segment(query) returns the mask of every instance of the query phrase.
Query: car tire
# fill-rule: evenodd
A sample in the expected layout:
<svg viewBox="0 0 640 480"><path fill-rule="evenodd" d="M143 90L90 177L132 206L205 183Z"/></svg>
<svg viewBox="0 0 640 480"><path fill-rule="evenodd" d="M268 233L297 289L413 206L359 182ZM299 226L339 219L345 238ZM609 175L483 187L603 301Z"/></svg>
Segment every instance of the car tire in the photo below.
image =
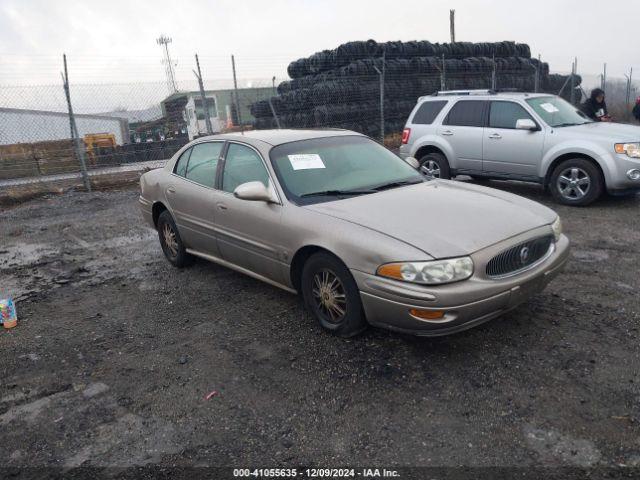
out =
<svg viewBox="0 0 640 480"><path fill-rule="evenodd" d="M434 152L421 157L419 160L420 165L419 170L422 174L428 177L432 178L451 179L449 164L445 156L440 153Z"/></svg>
<svg viewBox="0 0 640 480"><path fill-rule="evenodd" d="M301 287L305 304L310 312L324 329L338 336L348 338L356 335L366 329L368 325L365 318L358 287L349 270L339 259L329 253L321 252L313 255L307 260L303 268L301 280Z"/></svg>
<svg viewBox="0 0 640 480"><path fill-rule="evenodd" d="M174 220L170 212L166 210L160 214L157 223L157 228L159 239L164 255L171 264L178 268L182 268L189 265L192 261L193 257L187 253Z"/></svg>
<svg viewBox="0 0 640 480"><path fill-rule="evenodd" d="M583 158L576 158L563 161L552 172L548 186L555 200L559 203L576 206L585 206L591 204L602 195L604 188L604 180L601 172L592 162Z"/></svg>

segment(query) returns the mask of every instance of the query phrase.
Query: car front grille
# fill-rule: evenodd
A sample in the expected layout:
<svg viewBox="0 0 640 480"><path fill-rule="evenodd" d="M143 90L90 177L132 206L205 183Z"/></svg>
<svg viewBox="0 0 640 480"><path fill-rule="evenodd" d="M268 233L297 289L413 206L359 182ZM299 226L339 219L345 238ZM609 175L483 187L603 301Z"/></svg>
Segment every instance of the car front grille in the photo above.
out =
<svg viewBox="0 0 640 480"><path fill-rule="evenodd" d="M527 269L546 256L552 247L554 240L553 236L549 235L532 239L505 250L497 255L488 262L486 269L487 276L495 278L514 274Z"/></svg>

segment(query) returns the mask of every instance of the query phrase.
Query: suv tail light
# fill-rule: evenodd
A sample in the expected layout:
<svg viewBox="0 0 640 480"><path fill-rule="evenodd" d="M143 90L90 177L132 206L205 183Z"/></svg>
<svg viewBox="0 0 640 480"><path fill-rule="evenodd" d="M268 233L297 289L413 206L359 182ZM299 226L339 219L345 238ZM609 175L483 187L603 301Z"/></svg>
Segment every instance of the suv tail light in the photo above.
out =
<svg viewBox="0 0 640 480"><path fill-rule="evenodd" d="M411 131L411 129L409 128L405 128L403 131L401 140L402 144L406 144L408 143Z"/></svg>

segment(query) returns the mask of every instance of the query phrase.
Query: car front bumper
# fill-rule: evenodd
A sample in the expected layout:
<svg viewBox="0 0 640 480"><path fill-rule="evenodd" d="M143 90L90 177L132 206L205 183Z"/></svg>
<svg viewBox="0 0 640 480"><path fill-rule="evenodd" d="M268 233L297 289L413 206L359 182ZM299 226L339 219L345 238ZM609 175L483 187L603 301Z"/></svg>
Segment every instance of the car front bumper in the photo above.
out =
<svg viewBox="0 0 640 480"><path fill-rule="evenodd" d="M373 325L401 332L424 336L441 336L468 329L497 317L527 301L533 295L543 290L546 286L563 268L569 256L569 240L563 235L555 245L553 253L533 268L511 277L494 280L475 274L470 279L460 282L434 287L423 286L401 282L357 271L352 271L360 289L362 303L368 322ZM415 317L409 312L413 309L444 312L444 316L437 320L427 320Z"/></svg>
<svg viewBox="0 0 640 480"><path fill-rule="evenodd" d="M613 195L620 194L626 194L640 191L640 179L634 180L628 176L628 172L634 170L640 170L640 159L628 157L627 155L617 154L612 154L607 158L602 158L602 161L610 165L608 175L606 179L606 187L608 192Z"/></svg>

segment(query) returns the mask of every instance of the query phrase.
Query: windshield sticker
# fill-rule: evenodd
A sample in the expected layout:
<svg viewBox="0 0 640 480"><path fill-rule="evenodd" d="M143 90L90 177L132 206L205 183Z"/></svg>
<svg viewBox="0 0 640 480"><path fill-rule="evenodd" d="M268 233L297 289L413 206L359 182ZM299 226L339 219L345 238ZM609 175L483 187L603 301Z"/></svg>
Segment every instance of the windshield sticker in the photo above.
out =
<svg viewBox="0 0 640 480"><path fill-rule="evenodd" d="M539 106L549 113L555 113L559 112L559 109L554 105L550 103L543 103Z"/></svg>
<svg viewBox="0 0 640 480"><path fill-rule="evenodd" d="M321 158L318 154L296 154L292 155L288 155L289 160L294 171L295 170L320 169L324 169L325 166Z"/></svg>

